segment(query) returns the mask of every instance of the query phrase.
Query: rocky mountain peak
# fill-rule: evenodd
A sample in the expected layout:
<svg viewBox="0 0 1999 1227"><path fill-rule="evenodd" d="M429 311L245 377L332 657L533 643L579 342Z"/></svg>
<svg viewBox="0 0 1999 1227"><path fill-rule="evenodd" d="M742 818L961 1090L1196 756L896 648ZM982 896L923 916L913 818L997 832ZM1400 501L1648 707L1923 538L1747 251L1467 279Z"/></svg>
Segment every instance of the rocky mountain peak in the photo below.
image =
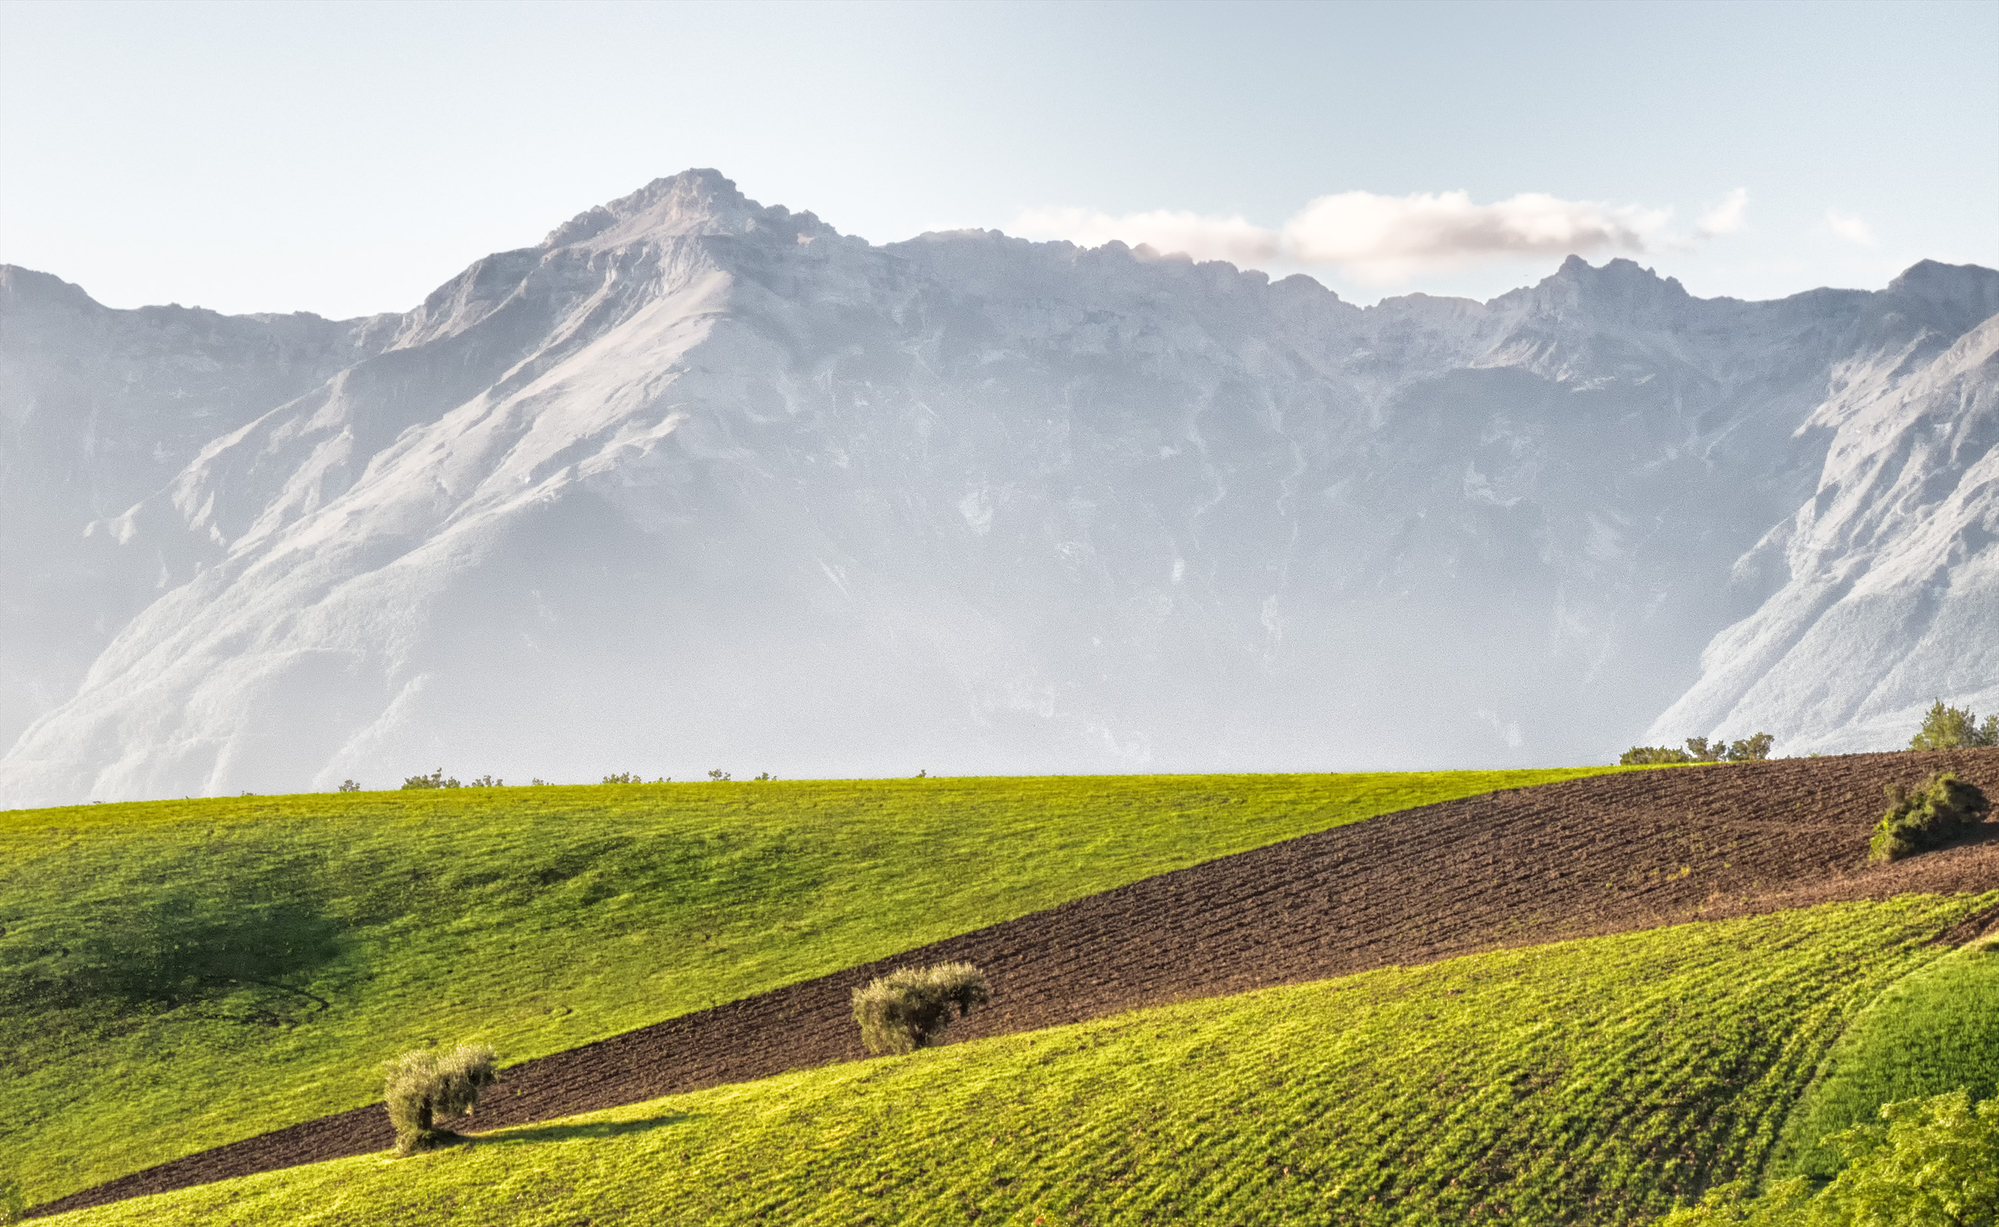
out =
<svg viewBox="0 0 1999 1227"><path fill-rule="evenodd" d="M1952 308L1973 320L1982 319L1999 312L1999 272L1974 265L1951 265L1932 260L1923 260L1911 266L1889 283L1887 289L1890 294L1917 298Z"/></svg>
<svg viewBox="0 0 1999 1227"><path fill-rule="evenodd" d="M1551 296L1560 296L1564 301L1599 308L1620 302L1630 304L1683 303L1691 297L1676 278L1664 277L1628 258L1612 258L1600 266L1593 266L1579 255L1569 255L1558 270L1534 288Z"/></svg>
<svg viewBox="0 0 1999 1227"><path fill-rule="evenodd" d="M835 233L810 213L793 214L782 206L766 207L742 194L734 182L712 168L691 168L672 176L656 179L631 194L582 213L551 232L543 242L544 250L580 244L614 245L646 236L670 237L677 236L744 235L761 231L789 241Z"/></svg>
<svg viewBox="0 0 1999 1227"><path fill-rule="evenodd" d="M1487 304L1497 319L1509 319L1538 337L1552 327L1562 332L1590 335L1671 329L1698 300L1692 298L1677 279L1659 277L1655 271L1626 258L1613 258L1599 267L1572 253L1555 273L1535 285L1505 294Z"/></svg>
<svg viewBox="0 0 1999 1227"><path fill-rule="evenodd" d="M1312 763L1493 765L1612 756L1660 718L1659 738L1772 731L1785 751L1871 747L1937 693L1988 710L1995 701L1992 421L1997 374L1976 344L1950 349L1999 290L1999 273L1923 263L1885 292L1824 291L1768 304L1699 299L1632 260L1570 260L1544 281L1487 303L1413 295L1349 309L1316 284L1135 252L962 232L873 247L698 169L655 181L557 227L545 244L480 259L384 334L359 323L78 307L59 281L0 275L0 575L24 576L0 610L0 805L326 786L456 763L509 776L580 779L635 763L666 773L750 763L790 776L1003 771L1261 770ZM1414 692L1446 697L1407 723L1378 719ZM1822 596L1864 564L1868 580L1829 614ZM1883 699L1812 705L1835 692Z"/></svg>
<svg viewBox="0 0 1999 1227"><path fill-rule="evenodd" d="M13 265L0 265L0 296L10 300L16 298L60 303L73 308L97 309L97 305L81 287L52 275Z"/></svg>

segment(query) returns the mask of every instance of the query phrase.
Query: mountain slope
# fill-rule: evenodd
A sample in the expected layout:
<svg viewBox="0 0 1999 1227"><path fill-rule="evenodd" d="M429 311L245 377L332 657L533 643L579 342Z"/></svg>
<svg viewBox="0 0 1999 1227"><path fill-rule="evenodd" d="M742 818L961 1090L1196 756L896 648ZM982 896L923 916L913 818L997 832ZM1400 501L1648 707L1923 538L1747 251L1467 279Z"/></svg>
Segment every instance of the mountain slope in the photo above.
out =
<svg viewBox="0 0 1999 1227"><path fill-rule="evenodd" d="M1836 431L1815 497L1765 538L1736 568L1740 572L1767 566L1788 574L1788 582L1749 618L1723 631L1703 654L1704 676L1654 726L1661 737L1681 728L1718 728L1727 736L1767 728L1796 752L1902 744L1932 701L1943 696L1990 712L1999 702L1999 500L1999 316L1993 316L1926 363L1894 354L1913 370L1904 376L1886 361L1860 367L1806 424Z"/></svg>
<svg viewBox="0 0 1999 1227"><path fill-rule="evenodd" d="M331 376L209 443L163 488L102 525L126 570L160 592L0 761L0 804L328 786L348 776L379 784L431 765L587 780L616 763L685 776L720 764L797 775L1280 767L1585 760L1616 752L1701 678L1700 650L1789 579L1738 561L1812 496L1839 424L1822 407L1837 373L1866 366L1897 386L1990 314L1999 274L1937 265L1882 292L1819 291L1770 304L1698 299L1624 260L1597 269L1573 258L1544 283L1483 304L1413 296L1358 310L1304 277L1284 280L1112 246L1089 251L971 231L876 247L784 209L759 207L713 171L689 171L571 220L534 248L488 256L407 315L366 326L372 345Z"/></svg>
<svg viewBox="0 0 1999 1227"><path fill-rule="evenodd" d="M333 322L309 315L225 317L211 311L170 306L117 312L98 305L77 287L29 270L0 266L0 577L0 744L10 744L31 721L73 694L92 660L127 621L163 590L165 574L142 550L122 548L101 523L158 490L214 440L328 378L380 345L380 320Z"/></svg>

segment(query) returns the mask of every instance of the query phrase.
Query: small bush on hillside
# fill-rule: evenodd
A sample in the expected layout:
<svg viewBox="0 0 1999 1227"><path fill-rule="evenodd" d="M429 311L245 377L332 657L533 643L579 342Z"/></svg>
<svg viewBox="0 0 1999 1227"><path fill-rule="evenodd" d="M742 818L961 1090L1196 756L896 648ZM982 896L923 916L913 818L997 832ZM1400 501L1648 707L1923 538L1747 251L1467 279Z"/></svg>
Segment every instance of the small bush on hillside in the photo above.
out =
<svg viewBox="0 0 1999 1227"><path fill-rule="evenodd" d="M1981 725L1971 708L1951 708L1938 699L1927 713L1919 730L1912 738L1908 748L1914 750L1973 748L1999 746L1999 715L1988 715Z"/></svg>
<svg viewBox="0 0 1999 1227"><path fill-rule="evenodd" d="M1827 1139L1842 1153L1846 1165L1832 1182L1815 1193L1802 1177L1773 1183L1760 1197L1751 1197L1746 1181L1714 1188L1698 1205L1680 1207L1659 1221L1658 1227L1728 1224L1750 1227L1964 1227L1999 1223L1999 1100L1987 1099L1973 1108L1963 1090L1929 1099L1886 1104L1879 1111L1885 1125L1863 1125Z"/></svg>
<svg viewBox="0 0 1999 1227"><path fill-rule="evenodd" d="M487 774L476 778L470 782L470 787L504 787L504 781Z"/></svg>
<svg viewBox="0 0 1999 1227"><path fill-rule="evenodd" d="M385 1088L386 1106L396 1134L396 1152L405 1155L447 1143L459 1135L435 1126L436 1118L472 1114L484 1088L497 1082L494 1051L486 1046L464 1045L443 1054L427 1050L409 1051L389 1064Z"/></svg>
<svg viewBox="0 0 1999 1227"><path fill-rule="evenodd" d="M730 773L719 768L715 769L711 769L708 773L709 778L713 781L720 782L728 782L732 778Z"/></svg>
<svg viewBox="0 0 1999 1227"><path fill-rule="evenodd" d="M1943 845L1969 832L1987 813L1990 805L1979 787L1959 780L1953 773L1939 773L1920 791L1910 792L1897 783L1886 786L1890 807L1877 826L1870 845L1870 859L1890 861Z"/></svg>
<svg viewBox="0 0 1999 1227"><path fill-rule="evenodd" d="M428 776L419 775L406 778L401 786L403 790L423 789L460 788L462 784L455 778L445 778L441 767Z"/></svg>
<svg viewBox="0 0 1999 1227"><path fill-rule="evenodd" d="M935 1043L955 1017L961 1018L991 1001L987 978L973 964L958 962L922 968L902 968L853 991L853 1014L861 1029L863 1043L871 1054L906 1053Z"/></svg>
<svg viewBox="0 0 1999 1227"><path fill-rule="evenodd" d="M361 785L356 781L352 779L346 779L340 785L338 791L343 792L357 792L361 790Z"/></svg>
<svg viewBox="0 0 1999 1227"><path fill-rule="evenodd" d="M640 776L635 773L625 772L605 775L600 782L607 785L614 784L637 784L643 782Z"/></svg>

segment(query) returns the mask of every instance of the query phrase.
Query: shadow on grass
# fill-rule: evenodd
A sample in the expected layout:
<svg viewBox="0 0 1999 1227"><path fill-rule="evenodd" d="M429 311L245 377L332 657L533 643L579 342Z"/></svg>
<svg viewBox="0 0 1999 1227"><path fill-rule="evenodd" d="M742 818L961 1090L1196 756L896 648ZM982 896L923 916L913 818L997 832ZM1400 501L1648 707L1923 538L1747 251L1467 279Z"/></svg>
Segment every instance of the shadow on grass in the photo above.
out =
<svg viewBox="0 0 1999 1227"><path fill-rule="evenodd" d="M483 1145L518 1143L540 1143L561 1141L606 1139L642 1133L699 1119L696 1114L680 1113L666 1113L659 1116L631 1120L591 1122L570 1124L560 1123L512 1128L504 1132L477 1136L476 1141Z"/></svg>

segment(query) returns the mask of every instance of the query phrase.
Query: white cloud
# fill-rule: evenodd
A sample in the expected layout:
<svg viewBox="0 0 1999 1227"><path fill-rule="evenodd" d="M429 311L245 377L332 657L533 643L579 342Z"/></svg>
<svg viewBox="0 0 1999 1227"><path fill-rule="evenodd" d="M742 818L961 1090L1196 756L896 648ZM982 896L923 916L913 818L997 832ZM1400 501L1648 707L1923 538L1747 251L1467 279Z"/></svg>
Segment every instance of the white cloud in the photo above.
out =
<svg viewBox="0 0 1999 1227"><path fill-rule="evenodd" d="M1276 231L1260 228L1239 215L1205 216L1188 211L1161 210L1117 216L1084 209L1045 209L1022 212L1011 230L1028 238L1062 238L1092 247L1115 239L1172 253L1253 265L1277 261L1308 265L1337 265L1363 280L1386 284L1426 269L1455 267L1503 257L1584 254L1605 250L1639 254L1662 242L1671 211L1565 200L1543 193L1525 193L1491 204L1476 204L1465 191L1388 196L1358 191L1318 197ZM1708 219L1738 228L1747 193L1738 189Z"/></svg>
<svg viewBox="0 0 1999 1227"><path fill-rule="evenodd" d="M1237 216L1207 217L1188 211L1160 210L1116 216L1086 209L1062 208L1025 211L1018 216L1011 231L1023 237L1039 239L1066 239L1091 248L1117 239L1133 246L1146 244L1161 252L1184 253L1200 260L1218 259L1251 264L1266 262L1277 254L1277 236Z"/></svg>
<svg viewBox="0 0 1999 1227"><path fill-rule="evenodd" d="M1745 213L1748 197L1747 189L1739 187L1729 192L1721 203L1701 217L1696 226L1696 233L1704 238L1737 233L1746 227Z"/></svg>
<svg viewBox="0 0 1999 1227"><path fill-rule="evenodd" d="M1647 249L1647 238L1662 228L1671 213L1628 206L1614 208L1594 202L1569 202L1544 193L1525 193L1488 205L1475 204L1464 191L1390 197L1355 191L1317 198L1284 225L1282 234L1285 251L1301 264L1337 264L1367 281L1395 281L1422 269L1452 267L1508 256L1558 256L1610 249L1638 254Z"/></svg>
<svg viewBox="0 0 1999 1227"><path fill-rule="evenodd" d="M1868 226L1860 217L1827 209L1824 226L1825 231L1839 238L1865 246L1875 246L1876 240Z"/></svg>

